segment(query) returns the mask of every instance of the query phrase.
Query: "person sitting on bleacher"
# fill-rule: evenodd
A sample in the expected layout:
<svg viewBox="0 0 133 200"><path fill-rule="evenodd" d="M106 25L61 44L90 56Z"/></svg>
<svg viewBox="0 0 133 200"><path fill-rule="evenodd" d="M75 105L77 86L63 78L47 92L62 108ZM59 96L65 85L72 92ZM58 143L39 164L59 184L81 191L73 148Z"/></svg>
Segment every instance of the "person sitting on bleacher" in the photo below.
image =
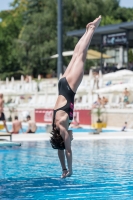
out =
<svg viewBox="0 0 133 200"><path fill-rule="evenodd" d="M97 101L94 102L92 106L92 109L97 107L101 106L102 102L102 100L98 94L98 98Z"/></svg>
<svg viewBox="0 0 133 200"><path fill-rule="evenodd" d="M80 125L81 124L77 121L77 117L75 115L74 118L71 128L81 128Z"/></svg>
<svg viewBox="0 0 133 200"><path fill-rule="evenodd" d="M126 87L123 93L124 93L124 100L123 100L125 104L129 104L129 96L130 94L128 90L127 89Z"/></svg>
<svg viewBox="0 0 133 200"><path fill-rule="evenodd" d="M108 99L107 98L103 96L102 100L101 101L101 102L103 106L103 107L108 103Z"/></svg>

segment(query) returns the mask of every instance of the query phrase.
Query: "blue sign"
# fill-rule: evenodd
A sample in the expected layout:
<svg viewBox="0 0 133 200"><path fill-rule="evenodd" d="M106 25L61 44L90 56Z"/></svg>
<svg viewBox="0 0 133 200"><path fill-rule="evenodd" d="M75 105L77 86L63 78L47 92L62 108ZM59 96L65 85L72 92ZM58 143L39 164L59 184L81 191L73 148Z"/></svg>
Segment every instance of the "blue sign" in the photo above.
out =
<svg viewBox="0 0 133 200"><path fill-rule="evenodd" d="M120 45L128 43L127 42L127 38L126 33L115 33L117 34L104 35L103 38L103 46L109 46L110 45L111 46L116 45Z"/></svg>

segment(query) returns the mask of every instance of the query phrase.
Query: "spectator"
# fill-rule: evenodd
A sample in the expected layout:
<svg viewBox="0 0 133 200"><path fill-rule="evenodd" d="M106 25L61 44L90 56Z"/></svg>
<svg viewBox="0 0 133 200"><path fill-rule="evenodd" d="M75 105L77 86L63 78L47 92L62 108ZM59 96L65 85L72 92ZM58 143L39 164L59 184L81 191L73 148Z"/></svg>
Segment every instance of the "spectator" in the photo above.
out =
<svg viewBox="0 0 133 200"><path fill-rule="evenodd" d="M127 123L126 121L121 131L125 131L125 130L127 127Z"/></svg>
<svg viewBox="0 0 133 200"><path fill-rule="evenodd" d="M96 88L94 89L99 89L99 72L95 71L93 72L94 82L93 89ZM95 87L95 85L96 85L96 86Z"/></svg>
<svg viewBox="0 0 133 200"><path fill-rule="evenodd" d="M74 101L75 105L77 102L77 98L75 98Z"/></svg>
<svg viewBox="0 0 133 200"><path fill-rule="evenodd" d="M82 101L82 96L80 96L78 102L79 103L83 102Z"/></svg>
<svg viewBox="0 0 133 200"><path fill-rule="evenodd" d="M98 98L97 101L94 102L92 106L92 108L94 108L98 107L102 104L102 100L98 94Z"/></svg>
<svg viewBox="0 0 133 200"><path fill-rule="evenodd" d="M5 116L3 112L3 108L1 107L0 107L0 123L1 121L0 125L1 123L0 129L4 129L5 128L7 132L8 133L9 133L6 123Z"/></svg>
<svg viewBox="0 0 133 200"><path fill-rule="evenodd" d="M35 133L37 129L36 123L32 120L31 119L30 115L28 115L27 118L28 125L28 129L27 129L26 133Z"/></svg>
<svg viewBox="0 0 133 200"><path fill-rule="evenodd" d="M12 123L12 129L11 133L18 134L20 130L21 129L23 133L22 125L20 121L18 120L18 116L15 116L14 121Z"/></svg>
<svg viewBox="0 0 133 200"><path fill-rule="evenodd" d="M101 101L101 102L103 106L103 107L108 103L108 99L107 98L103 96L102 100Z"/></svg>
<svg viewBox="0 0 133 200"><path fill-rule="evenodd" d="M130 94L128 90L127 89L126 87L123 93L124 93L124 100L123 100L125 104L128 104L129 102L129 94Z"/></svg>
<svg viewBox="0 0 133 200"><path fill-rule="evenodd" d="M78 117L74 116L74 120L72 126L70 127L75 128L82 128L78 125L80 124L77 120L77 118Z"/></svg>
<svg viewBox="0 0 133 200"><path fill-rule="evenodd" d="M3 94L1 92L0 94L0 107L3 108L4 106Z"/></svg>

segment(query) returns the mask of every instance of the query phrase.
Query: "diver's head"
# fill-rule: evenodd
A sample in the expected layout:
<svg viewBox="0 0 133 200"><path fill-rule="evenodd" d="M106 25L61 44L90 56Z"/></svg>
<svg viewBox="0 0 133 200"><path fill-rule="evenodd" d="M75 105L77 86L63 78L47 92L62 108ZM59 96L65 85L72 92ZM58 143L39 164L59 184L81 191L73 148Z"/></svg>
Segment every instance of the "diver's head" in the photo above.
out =
<svg viewBox="0 0 133 200"><path fill-rule="evenodd" d="M50 141L52 148L62 150L66 149L65 148L65 146L64 141L60 134L60 131L56 129L54 129L51 131L52 137L51 135Z"/></svg>

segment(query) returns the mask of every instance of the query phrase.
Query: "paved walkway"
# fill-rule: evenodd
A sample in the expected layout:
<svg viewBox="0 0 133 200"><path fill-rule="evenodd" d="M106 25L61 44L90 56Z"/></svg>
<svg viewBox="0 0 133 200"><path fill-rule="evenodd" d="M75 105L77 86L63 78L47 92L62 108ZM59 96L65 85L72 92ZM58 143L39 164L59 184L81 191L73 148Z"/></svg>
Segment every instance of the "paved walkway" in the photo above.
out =
<svg viewBox="0 0 133 200"><path fill-rule="evenodd" d="M98 134L86 133L75 133L73 134L74 140L91 140L108 139L133 139L133 132L113 132L111 133L102 133ZM50 134L48 133L43 134L45 133L41 134L13 134L12 139L12 141L40 141L49 140L50 136ZM4 138L3 136L2 138ZM7 139L6 137L5 139Z"/></svg>

